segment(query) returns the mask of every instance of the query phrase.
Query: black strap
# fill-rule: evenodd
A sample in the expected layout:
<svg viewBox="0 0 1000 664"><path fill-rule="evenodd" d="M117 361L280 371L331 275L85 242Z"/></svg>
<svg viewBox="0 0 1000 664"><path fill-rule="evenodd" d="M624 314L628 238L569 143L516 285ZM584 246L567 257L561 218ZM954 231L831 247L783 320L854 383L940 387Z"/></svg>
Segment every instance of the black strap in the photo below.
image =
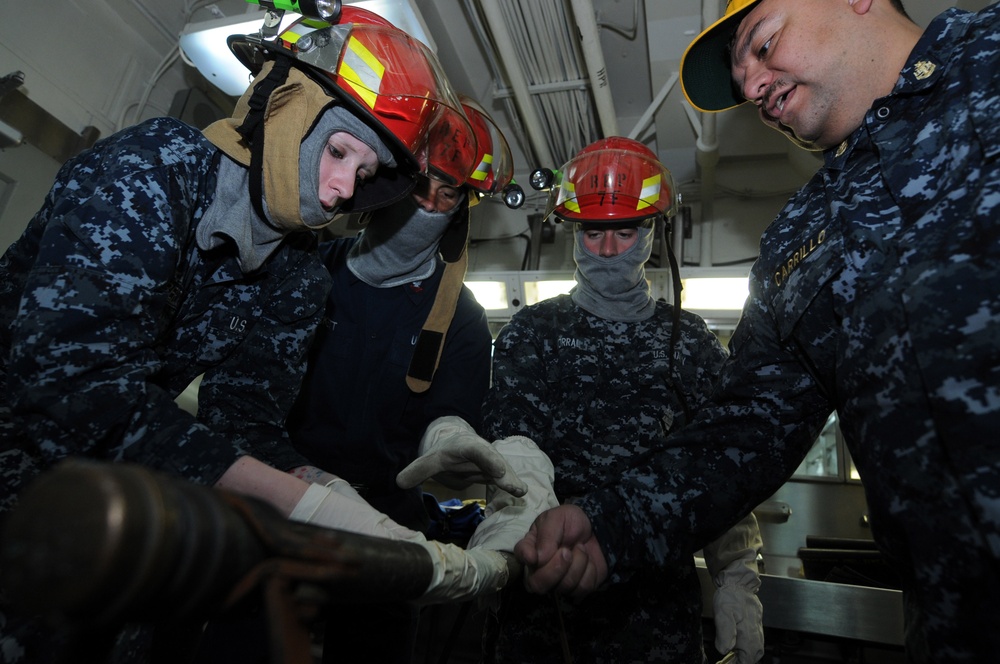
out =
<svg viewBox="0 0 1000 664"><path fill-rule="evenodd" d="M439 364L447 332L455 313L468 262L467 253L470 225L469 203L465 201L454 220L446 230L439 245L439 250L446 265L430 312L418 336L407 374L407 385L414 392L421 393L429 389Z"/></svg>
<svg viewBox="0 0 1000 664"><path fill-rule="evenodd" d="M663 230L669 265L671 272L674 298L672 314L669 355L669 381L680 401L685 415L686 422L691 420L691 411L683 392L674 377L675 359L680 331L681 305L681 296L682 286L678 262L675 256L670 241L671 222L666 219Z"/></svg>
<svg viewBox="0 0 1000 664"><path fill-rule="evenodd" d="M276 88L285 82L291 67L291 59L284 57L279 57L266 77L255 86L254 91L248 101L249 110L243 124L236 130L249 145L251 154L249 185L250 199L255 211L261 220L268 221L263 204L263 174L262 170L264 145L264 111L270 97Z"/></svg>

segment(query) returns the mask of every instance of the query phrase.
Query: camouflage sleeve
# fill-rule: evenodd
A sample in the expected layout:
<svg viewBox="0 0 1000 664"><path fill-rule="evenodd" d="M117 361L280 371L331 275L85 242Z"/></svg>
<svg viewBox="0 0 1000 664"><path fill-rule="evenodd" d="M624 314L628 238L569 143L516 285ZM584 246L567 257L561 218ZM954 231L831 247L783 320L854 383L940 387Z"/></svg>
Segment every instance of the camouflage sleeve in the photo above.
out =
<svg viewBox="0 0 1000 664"><path fill-rule="evenodd" d="M187 476L203 474L204 481L210 483L239 456L245 454L281 470L287 470L310 463L293 449L285 425L285 420L300 389L307 360L307 352L322 314L331 279L329 273L316 257L312 238L302 233L285 239L285 247L292 247L294 269L288 270L270 269L279 283L267 290L250 334L222 363L205 372L199 391L198 420L207 424L215 435L219 458L214 469L199 456L214 454L211 450L200 451L196 457L175 454L161 461L161 466L174 466L179 462L186 465L174 469Z"/></svg>
<svg viewBox="0 0 1000 664"><path fill-rule="evenodd" d="M728 354L727 350L701 317L687 311L681 310L681 334L675 351L678 362L675 381L678 383L686 402L692 413L700 408L710 395Z"/></svg>
<svg viewBox="0 0 1000 664"><path fill-rule="evenodd" d="M23 435L49 463L67 455L146 461L132 456L133 445L155 433L160 441L170 441L173 450L213 447L211 433L174 405L172 396L151 381L161 364L155 350L167 290L195 209L205 196L205 162L212 155L193 143L190 127L146 125L110 139L67 165L35 221L45 217L37 258L25 278L19 314L12 323L8 381L13 407L21 422Z"/></svg>
<svg viewBox="0 0 1000 664"><path fill-rule="evenodd" d="M717 537L780 487L806 454L832 407L819 393L811 376L799 363L793 350L782 346L762 302L751 297L731 344L733 354L727 359L713 395L690 424L671 436L665 447L610 484L576 501L588 515L609 563L613 581L620 582L645 565L677 564Z"/></svg>
<svg viewBox="0 0 1000 664"><path fill-rule="evenodd" d="M501 330L494 343L492 384L484 403L483 412L484 437L491 440L522 434L537 443L546 439L551 426L551 407L546 380L544 340L538 334L544 328L529 316L529 308L515 314Z"/></svg>

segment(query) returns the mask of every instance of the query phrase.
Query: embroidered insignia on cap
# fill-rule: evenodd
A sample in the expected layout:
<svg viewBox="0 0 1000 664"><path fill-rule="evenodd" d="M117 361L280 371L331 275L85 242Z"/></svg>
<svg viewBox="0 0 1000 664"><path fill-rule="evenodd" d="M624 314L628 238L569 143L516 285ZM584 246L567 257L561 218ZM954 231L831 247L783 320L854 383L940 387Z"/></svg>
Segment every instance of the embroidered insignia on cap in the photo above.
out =
<svg viewBox="0 0 1000 664"><path fill-rule="evenodd" d="M916 80L923 80L929 77L936 69L936 64L929 61L923 60L916 63L914 67L914 76Z"/></svg>

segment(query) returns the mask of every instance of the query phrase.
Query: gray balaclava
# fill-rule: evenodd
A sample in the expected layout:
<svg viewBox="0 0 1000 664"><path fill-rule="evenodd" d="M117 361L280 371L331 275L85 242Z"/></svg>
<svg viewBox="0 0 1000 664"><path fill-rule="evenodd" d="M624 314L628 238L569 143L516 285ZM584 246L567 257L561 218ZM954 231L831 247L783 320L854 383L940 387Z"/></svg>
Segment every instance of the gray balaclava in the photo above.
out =
<svg viewBox="0 0 1000 664"><path fill-rule="evenodd" d="M637 242L625 251L613 257L602 257L591 252L584 246L582 225L578 224L574 234L574 258L577 265L575 276L577 284L571 293L571 298L578 306L595 315L608 320L624 322L646 320L655 313L655 302L650 294L644 266L651 254L653 241L653 228L639 226Z"/></svg>
<svg viewBox="0 0 1000 664"><path fill-rule="evenodd" d="M237 243L241 268L247 273L258 269L278 246L287 233L300 230L319 230L331 223L338 211L323 208L319 198L319 164L330 137L336 132L345 132L354 136L374 150L380 164L391 167L396 165L392 153L373 130L342 106L332 106L319 117L315 126L301 143L299 155L299 219L262 220L255 212L250 197L249 170L226 155L222 155L217 177L216 194L199 225L196 234L198 245L205 250L219 246L227 236ZM262 202L267 213L267 199Z"/></svg>
<svg viewBox="0 0 1000 664"><path fill-rule="evenodd" d="M410 195L397 203L378 212L377 218L367 226L348 254L347 265L351 272L361 280L374 287L387 288L422 280L432 275L435 269L440 241L457 210L461 208L462 200L452 209L446 212L428 212L421 208Z"/></svg>

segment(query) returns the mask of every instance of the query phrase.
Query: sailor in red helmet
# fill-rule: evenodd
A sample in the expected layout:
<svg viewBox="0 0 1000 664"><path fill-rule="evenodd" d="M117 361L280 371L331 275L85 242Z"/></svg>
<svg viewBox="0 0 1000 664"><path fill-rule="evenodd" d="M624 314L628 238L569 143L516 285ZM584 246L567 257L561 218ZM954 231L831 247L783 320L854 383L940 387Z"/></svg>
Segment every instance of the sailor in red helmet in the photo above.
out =
<svg viewBox="0 0 1000 664"><path fill-rule="evenodd" d="M548 457L555 502L548 505L526 498L508 497L507 505L523 507L519 532L509 532L514 546L540 511L613 481L638 458L664 445L668 434L687 420L703 401L727 353L700 317L652 298L644 267L652 252L655 220L674 213L676 197L671 175L648 147L629 138L611 137L589 144L562 168L550 195L547 213L573 226L576 287L569 293L520 309L500 332L494 345L493 382L482 411L486 438L532 442ZM573 662L661 662L703 664L701 592L692 555L676 567L643 569L627 582L579 602L529 594L517 583L502 590L493 632L489 636L491 661L560 662L564 647ZM756 557L762 543L752 515L703 551L718 589L715 594L716 642L723 655L733 649L740 663L756 662L764 652ZM489 517L471 541L490 536Z"/></svg>
<svg viewBox="0 0 1000 664"><path fill-rule="evenodd" d="M471 209L481 196L503 191L513 175L509 149L498 130L491 136L486 127L496 127L485 111L463 106L442 108L420 151L425 166L410 197L367 215L360 235L321 243L321 255L334 280L322 324L310 353L306 382L288 421L292 443L312 464L349 482L368 503L407 528L434 536L418 477L401 489L396 475L416 459L420 451L443 435L471 437L474 451L488 455L496 475L507 473L503 458L478 436L482 400L488 387L491 340L485 311L464 284ZM326 634L335 647L324 651L324 661L409 662L417 631L417 608L408 604L331 606ZM498 480L521 492L525 490L511 473Z"/></svg>

